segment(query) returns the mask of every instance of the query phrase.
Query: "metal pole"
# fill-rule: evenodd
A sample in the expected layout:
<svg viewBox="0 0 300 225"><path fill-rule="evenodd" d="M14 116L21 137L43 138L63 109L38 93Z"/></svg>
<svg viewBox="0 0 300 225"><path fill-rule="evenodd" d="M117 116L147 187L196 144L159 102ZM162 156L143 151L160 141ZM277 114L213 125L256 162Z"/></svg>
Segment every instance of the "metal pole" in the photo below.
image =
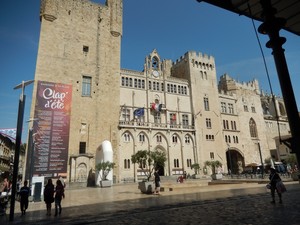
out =
<svg viewBox="0 0 300 225"><path fill-rule="evenodd" d="M18 174L19 160L21 140L23 125L24 108L25 104L25 100L26 96L24 94L25 87L35 81L34 80L24 82L23 80L22 83L16 86L14 89L18 89L21 88L22 90L19 101L18 116L17 124L16 141L15 152L14 159L13 172L12 189L11 200L10 211L9 220L12 221L14 220L14 216L15 200L16 190L17 178Z"/></svg>
<svg viewBox="0 0 300 225"><path fill-rule="evenodd" d="M16 143L14 158L13 172L12 189L11 200L10 211L9 220L12 221L14 220L15 197L16 191L16 186L18 173L19 159L20 148L22 131L23 123L24 110L25 100L25 95L22 93L20 97L19 103L18 116L17 126Z"/></svg>
<svg viewBox="0 0 300 225"><path fill-rule="evenodd" d="M284 49L282 47L286 40L285 38L279 36L279 32L286 20L280 18L276 18L275 15L276 9L272 7L271 0L261 0L260 2L262 6L265 19L264 23L260 25L258 31L263 34L267 34L270 39L266 45L267 48L271 48L275 63L284 101L286 109L291 132L291 144L292 152L296 153L298 163L300 163L300 153L299 149L300 143L300 119L296 102L291 81L284 53Z"/></svg>
<svg viewBox="0 0 300 225"><path fill-rule="evenodd" d="M260 156L261 163L262 167L262 179L264 179L264 166L262 156L260 142L258 142L258 148Z"/></svg>
<svg viewBox="0 0 300 225"><path fill-rule="evenodd" d="M231 178L233 178L232 173L232 162L230 150L230 146L228 144L228 153L230 165L230 172Z"/></svg>

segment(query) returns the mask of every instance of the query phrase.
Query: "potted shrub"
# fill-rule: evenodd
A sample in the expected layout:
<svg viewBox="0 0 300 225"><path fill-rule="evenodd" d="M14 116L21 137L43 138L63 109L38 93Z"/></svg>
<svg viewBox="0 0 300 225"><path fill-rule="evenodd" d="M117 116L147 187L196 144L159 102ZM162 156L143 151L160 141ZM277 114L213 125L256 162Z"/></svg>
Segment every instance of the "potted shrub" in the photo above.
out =
<svg viewBox="0 0 300 225"><path fill-rule="evenodd" d="M154 192L154 188L152 180L150 183L150 179L155 171L156 168L163 168L165 164L166 159L167 161L166 155L164 152L156 150L157 151L142 150L140 150L131 156L131 159L132 163L136 163L141 170L143 174L146 178L141 182L139 182L139 187L138 187L141 191L143 193L150 193Z"/></svg>
<svg viewBox="0 0 300 225"><path fill-rule="evenodd" d="M99 162L96 166L96 169L99 173L101 181L100 182L100 186L103 187L110 187L112 185L112 181L107 179L107 176L112 169L114 168L115 164L115 163L107 161L101 161L103 162Z"/></svg>
<svg viewBox="0 0 300 225"><path fill-rule="evenodd" d="M223 164L219 161L217 160L213 160L211 161L207 161L203 164L206 164L204 165L211 168L212 173L211 177L213 177L211 178L215 180L218 179L222 179L222 174L220 173L216 173L216 168L223 166L221 165Z"/></svg>
<svg viewBox="0 0 300 225"><path fill-rule="evenodd" d="M194 169L195 175L194 173L194 178L197 178L195 179L200 178L199 174L200 166L198 163L195 163L191 165L191 169Z"/></svg>

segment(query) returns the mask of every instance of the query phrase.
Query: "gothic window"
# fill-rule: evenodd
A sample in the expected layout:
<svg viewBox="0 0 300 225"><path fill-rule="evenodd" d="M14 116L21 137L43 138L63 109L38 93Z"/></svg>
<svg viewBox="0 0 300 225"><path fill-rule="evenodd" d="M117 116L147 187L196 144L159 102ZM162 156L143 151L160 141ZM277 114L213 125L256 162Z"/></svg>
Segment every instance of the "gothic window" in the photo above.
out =
<svg viewBox="0 0 300 225"><path fill-rule="evenodd" d="M172 137L172 141L173 143L177 143L178 142L178 138L177 135L173 135Z"/></svg>
<svg viewBox="0 0 300 225"><path fill-rule="evenodd" d="M157 135L156 138L157 142L160 143L162 142L162 136L161 135Z"/></svg>
<svg viewBox="0 0 300 225"><path fill-rule="evenodd" d="M144 134L140 134L139 137L139 142L145 142L145 135Z"/></svg>
<svg viewBox="0 0 300 225"><path fill-rule="evenodd" d="M209 101L207 97L204 97L204 109L207 111L209 111Z"/></svg>
<svg viewBox="0 0 300 225"><path fill-rule="evenodd" d="M130 142L130 134L129 133L125 133L124 136L124 142Z"/></svg>
<svg viewBox="0 0 300 225"><path fill-rule="evenodd" d="M190 143L190 137L191 136L187 135L185 137L185 143L188 144Z"/></svg>
<svg viewBox="0 0 300 225"><path fill-rule="evenodd" d="M256 124L253 118L251 118L249 122L250 135L252 138L256 138L257 136L257 129Z"/></svg>
<svg viewBox="0 0 300 225"><path fill-rule="evenodd" d="M91 96L91 82L92 78L87 76L83 76L82 85L82 96Z"/></svg>

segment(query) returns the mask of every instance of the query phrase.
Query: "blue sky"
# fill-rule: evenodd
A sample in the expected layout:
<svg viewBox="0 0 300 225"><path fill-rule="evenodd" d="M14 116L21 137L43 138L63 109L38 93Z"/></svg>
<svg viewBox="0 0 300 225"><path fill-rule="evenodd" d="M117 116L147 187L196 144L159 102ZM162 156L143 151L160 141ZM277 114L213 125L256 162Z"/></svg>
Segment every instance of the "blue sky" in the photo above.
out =
<svg viewBox="0 0 300 225"><path fill-rule="evenodd" d="M145 57L155 48L162 58L175 60L188 51L192 50L212 55L215 59L218 78L226 72L236 80L247 82L255 78L258 79L262 90L271 93L262 58L253 28L251 20L247 18L215 7L204 3L199 3L195 0L123 0L124 13L123 20L123 31L121 59L122 68L142 71ZM12 90L15 86L24 81L34 79L40 27L39 14L40 0L10 0L8 1L0 1L0 70L1 74L0 85L0 128L15 128L17 123L18 105L20 90ZM297 101L298 109L300 104L300 63L300 37L281 30L281 36L286 37L288 41L283 45ZM265 54L274 94L281 96L277 75L271 50L266 48L265 44L268 40L267 36L258 34ZM25 88L26 101L22 139L26 143L28 125L25 121L29 120L32 92L32 85ZM260 22L255 22L256 27L260 26ZM94 2L104 2L104 0L94 0Z"/></svg>

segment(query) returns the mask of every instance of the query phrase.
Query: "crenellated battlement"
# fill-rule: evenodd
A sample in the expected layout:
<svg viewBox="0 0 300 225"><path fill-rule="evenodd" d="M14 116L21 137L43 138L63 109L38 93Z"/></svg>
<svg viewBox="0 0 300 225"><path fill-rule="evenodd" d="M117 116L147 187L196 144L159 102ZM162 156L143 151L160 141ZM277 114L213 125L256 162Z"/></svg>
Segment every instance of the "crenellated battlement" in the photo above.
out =
<svg viewBox="0 0 300 225"><path fill-rule="evenodd" d="M180 64L182 62L188 62L186 61L190 60L194 62L198 62L212 64L214 65L215 61L214 62L214 57L207 54L202 53L200 52L192 51L188 51L182 56L174 62L173 61L173 65Z"/></svg>
<svg viewBox="0 0 300 225"><path fill-rule="evenodd" d="M230 91L234 90L241 89L247 90L254 91L258 94L260 94L260 92L259 83L257 79L253 79L252 81L246 82L242 82L242 83L235 80L227 74L225 74L220 77L219 86L219 91L223 90L224 91Z"/></svg>

